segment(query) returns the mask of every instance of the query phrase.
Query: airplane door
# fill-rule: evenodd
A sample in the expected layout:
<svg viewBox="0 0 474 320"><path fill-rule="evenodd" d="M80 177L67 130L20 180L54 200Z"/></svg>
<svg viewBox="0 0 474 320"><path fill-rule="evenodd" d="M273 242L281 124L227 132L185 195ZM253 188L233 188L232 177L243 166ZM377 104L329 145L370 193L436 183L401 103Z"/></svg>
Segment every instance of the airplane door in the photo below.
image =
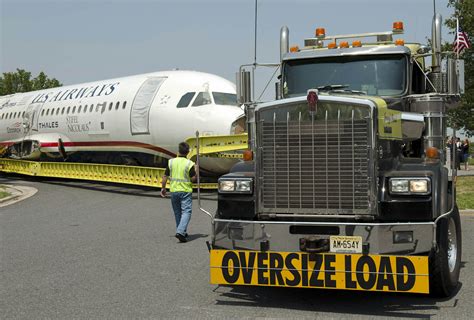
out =
<svg viewBox="0 0 474 320"><path fill-rule="evenodd" d="M150 110L154 99L161 86L166 79L166 77L150 77L143 83L135 96L131 107L130 124L131 135L150 134L149 126Z"/></svg>
<svg viewBox="0 0 474 320"><path fill-rule="evenodd" d="M31 134L35 131L38 131L38 120L40 112L41 109L44 103L45 102L40 102L42 103L31 103L27 108L24 115L23 120L23 125L25 129L24 131L25 135L30 134Z"/></svg>

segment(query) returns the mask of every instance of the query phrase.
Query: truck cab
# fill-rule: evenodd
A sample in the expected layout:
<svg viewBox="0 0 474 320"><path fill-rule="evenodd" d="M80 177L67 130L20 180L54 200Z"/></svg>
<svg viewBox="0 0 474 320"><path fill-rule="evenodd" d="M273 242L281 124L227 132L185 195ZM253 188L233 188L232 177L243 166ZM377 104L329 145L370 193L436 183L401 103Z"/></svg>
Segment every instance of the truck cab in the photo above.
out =
<svg viewBox="0 0 474 320"><path fill-rule="evenodd" d="M462 86L458 82L460 62L449 56L443 57L440 50L441 17L437 14L433 20L433 50L419 44L405 44L403 40L392 38L403 33L403 23L395 22L392 31L375 33L327 36L324 29L318 28L313 38L306 39L304 48L289 47L287 27L281 29L281 74L275 101L259 104L248 98L246 83L240 83L239 94L245 98L251 161L238 165L228 174L219 179L218 209L214 218L211 248L211 282L218 284L334 288L339 289L430 293L440 296L450 296L458 285L461 251L461 234L459 213L455 204L455 184L450 151L445 149L446 127L446 111L457 106ZM447 62L446 73L440 69L444 57ZM359 39L375 37L375 42L363 42ZM432 66L426 67L429 56ZM241 73L241 79L250 78Z"/></svg>

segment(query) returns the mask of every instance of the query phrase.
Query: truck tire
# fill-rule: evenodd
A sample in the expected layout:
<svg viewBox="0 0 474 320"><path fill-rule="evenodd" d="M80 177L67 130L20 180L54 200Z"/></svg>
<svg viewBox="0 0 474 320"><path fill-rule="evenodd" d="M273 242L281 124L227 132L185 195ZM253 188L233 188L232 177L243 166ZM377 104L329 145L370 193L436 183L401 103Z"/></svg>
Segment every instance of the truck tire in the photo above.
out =
<svg viewBox="0 0 474 320"><path fill-rule="evenodd" d="M461 254L462 246L460 216L456 205L453 213L447 218L440 219L438 223L437 241L438 245L437 251L432 252L430 259L430 292L433 296L440 297L447 297L451 296L457 287L459 282L460 269L461 263Z"/></svg>

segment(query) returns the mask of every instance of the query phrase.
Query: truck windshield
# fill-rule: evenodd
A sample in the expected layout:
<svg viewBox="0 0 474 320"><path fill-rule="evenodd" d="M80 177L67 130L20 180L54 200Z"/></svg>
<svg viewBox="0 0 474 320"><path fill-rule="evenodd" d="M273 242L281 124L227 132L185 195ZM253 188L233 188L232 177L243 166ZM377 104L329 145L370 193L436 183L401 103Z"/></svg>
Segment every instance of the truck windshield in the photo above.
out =
<svg viewBox="0 0 474 320"><path fill-rule="evenodd" d="M347 56L327 57L314 59L294 60L290 60L285 63L283 88L285 97L289 97L305 95L308 89L321 87L341 85L347 90L361 91L369 95L388 96L399 96L405 92L407 83L406 76L406 58L402 55L386 55L382 56Z"/></svg>

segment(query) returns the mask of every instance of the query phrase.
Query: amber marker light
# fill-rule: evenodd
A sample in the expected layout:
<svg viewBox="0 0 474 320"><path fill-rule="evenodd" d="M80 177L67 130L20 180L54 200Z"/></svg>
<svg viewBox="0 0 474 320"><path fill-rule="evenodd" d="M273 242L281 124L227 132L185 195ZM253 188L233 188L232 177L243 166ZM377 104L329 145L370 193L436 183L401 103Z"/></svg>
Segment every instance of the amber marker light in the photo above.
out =
<svg viewBox="0 0 474 320"><path fill-rule="evenodd" d="M349 43L346 41L342 41L340 44L340 48L349 48Z"/></svg>
<svg viewBox="0 0 474 320"><path fill-rule="evenodd" d="M293 46L290 48L290 52L298 52L299 51L299 47L297 46Z"/></svg>
<svg viewBox="0 0 474 320"><path fill-rule="evenodd" d="M251 161L253 158L253 152L250 150L245 150L243 153L243 160L246 161Z"/></svg>
<svg viewBox="0 0 474 320"><path fill-rule="evenodd" d="M361 41L360 40L356 40L352 42L352 47L361 47L362 45Z"/></svg>
<svg viewBox="0 0 474 320"><path fill-rule="evenodd" d="M316 28L315 32L315 36L318 37L324 37L325 35L325 28Z"/></svg>
<svg viewBox="0 0 474 320"><path fill-rule="evenodd" d="M332 42L328 44L328 49L333 49L337 48L337 46L336 42Z"/></svg>
<svg viewBox="0 0 474 320"><path fill-rule="evenodd" d="M393 32L403 32L404 28L403 26L403 22L401 21L395 21L397 22L393 22Z"/></svg>
<svg viewBox="0 0 474 320"><path fill-rule="evenodd" d="M400 46L404 46L405 44L404 40L402 39L399 39L395 40L395 45Z"/></svg>
<svg viewBox="0 0 474 320"><path fill-rule="evenodd" d="M425 152L427 158L434 159L438 159L439 157L439 150L435 147L428 147Z"/></svg>

